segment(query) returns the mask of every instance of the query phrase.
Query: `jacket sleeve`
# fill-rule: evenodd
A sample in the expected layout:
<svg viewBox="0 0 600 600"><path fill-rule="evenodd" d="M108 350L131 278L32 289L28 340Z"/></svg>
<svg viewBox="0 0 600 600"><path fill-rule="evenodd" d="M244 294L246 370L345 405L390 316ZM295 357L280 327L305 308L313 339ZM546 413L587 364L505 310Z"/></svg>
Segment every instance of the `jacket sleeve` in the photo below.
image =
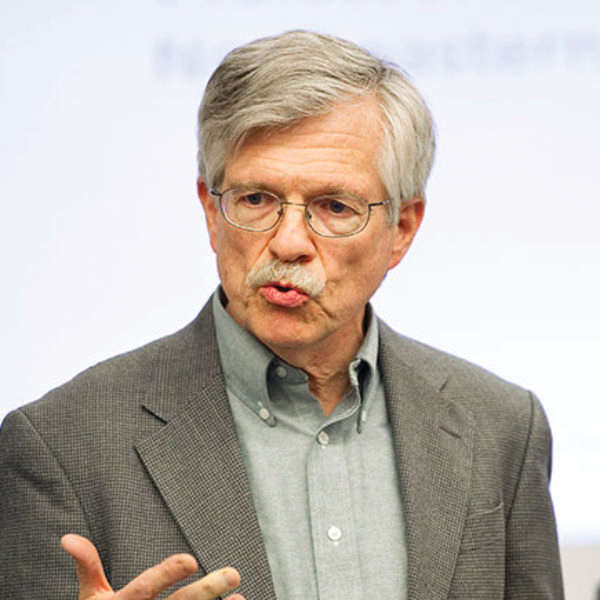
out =
<svg viewBox="0 0 600 600"><path fill-rule="evenodd" d="M89 536L83 512L71 485L57 460L24 413L18 409L7 416L0 430L0 600L76 600L78 592L73 561L60 547L60 539L63 534L71 532Z"/></svg>
<svg viewBox="0 0 600 600"><path fill-rule="evenodd" d="M549 492L549 487L551 464L551 438L549 426L539 402L532 394L529 433L519 478L509 511L507 521L505 598L511 600L535 600L563 599L564 595L554 514Z"/></svg>

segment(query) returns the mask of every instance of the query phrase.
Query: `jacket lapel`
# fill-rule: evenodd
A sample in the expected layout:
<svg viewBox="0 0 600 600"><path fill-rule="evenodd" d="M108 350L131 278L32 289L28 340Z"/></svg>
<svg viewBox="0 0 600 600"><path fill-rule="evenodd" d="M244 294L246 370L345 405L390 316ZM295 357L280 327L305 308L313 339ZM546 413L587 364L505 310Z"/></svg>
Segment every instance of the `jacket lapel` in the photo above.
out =
<svg viewBox="0 0 600 600"><path fill-rule="evenodd" d="M471 415L460 406L442 396L441 390L448 375L427 356L417 356L426 353L421 346L392 334L383 323L381 330L380 361L393 436L406 524L408 560L408 595L411 600L439 600L447 598L459 549L468 506L472 460L473 428Z"/></svg>
<svg viewBox="0 0 600 600"><path fill-rule="evenodd" d="M275 599L274 591L266 555L241 452L237 439L219 363L210 303L191 326L178 335L177 344L173 344L157 366L155 380L147 392L144 408L166 423L159 430L137 444L137 450L147 470L202 567L206 572L228 565L236 567L243 577L239 591L248 598Z"/></svg>
<svg viewBox="0 0 600 600"><path fill-rule="evenodd" d="M144 407L165 424L157 431L137 444L137 450L148 472L204 570L209 571L227 565L235 566L243 574L240 592L249 598L276 600L267 559L219 363L211 310L208 304L196 321L166 344L155 367L155 377L147 392ZM447 597L459 548L468 505L471 470L473 429L470 414L440 393L447 375L426 359L428 372L422 372L423 357L416 357L421 347L397 336L381 323L380 362L393 435L406 523L408 559L408 595L411 600L440 600Z"/></svg>

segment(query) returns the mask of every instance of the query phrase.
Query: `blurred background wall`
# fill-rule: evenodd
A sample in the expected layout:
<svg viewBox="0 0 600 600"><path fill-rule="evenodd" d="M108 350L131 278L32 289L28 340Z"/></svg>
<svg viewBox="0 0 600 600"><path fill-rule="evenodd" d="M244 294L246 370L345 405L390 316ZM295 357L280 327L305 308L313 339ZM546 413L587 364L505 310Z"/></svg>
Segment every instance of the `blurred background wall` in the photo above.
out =
<svg viewBox="0 0 600 600"><path fill-rule="evenodd" d="M600 576L600 518L598 509L600 396L597 383L600 355L600 198L600 6L596 0L370 0L307 0L300 2L277 0L52 0L0 1L0 311L0 415L43 394L91 364L175 330L193 319L217 283L214 259L207 242L201 208L195 196L195 113L207 78L228 49L256 38L294 28L308 28L349 38L404 67L427 99L437 121L439 150L428 190L428 212L413 248L401 266L390 274L373 301L380 315L400 332L472 360L540 395L555 432L553 490L570 599L595 600Z"/></svg>

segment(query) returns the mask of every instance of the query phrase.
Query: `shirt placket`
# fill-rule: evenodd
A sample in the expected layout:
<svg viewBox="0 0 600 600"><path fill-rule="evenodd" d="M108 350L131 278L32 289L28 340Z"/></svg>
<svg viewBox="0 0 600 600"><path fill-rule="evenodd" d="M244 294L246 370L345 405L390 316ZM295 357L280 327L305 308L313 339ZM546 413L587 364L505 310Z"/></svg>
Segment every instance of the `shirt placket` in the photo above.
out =
<svg viewBox="0 0 600 600"><path fill-rule="evenodd" d="M348 428L355 427L355 418L360 404L357 389L352 390L353 398L347 398L350 408L332 422L326 422L315 434L307 456L307 482L311 531L314 553L317 584L320 600L360 600L364 598L360 570L359 553L350 477L344 445L344 438L348 433Z"/></svg>

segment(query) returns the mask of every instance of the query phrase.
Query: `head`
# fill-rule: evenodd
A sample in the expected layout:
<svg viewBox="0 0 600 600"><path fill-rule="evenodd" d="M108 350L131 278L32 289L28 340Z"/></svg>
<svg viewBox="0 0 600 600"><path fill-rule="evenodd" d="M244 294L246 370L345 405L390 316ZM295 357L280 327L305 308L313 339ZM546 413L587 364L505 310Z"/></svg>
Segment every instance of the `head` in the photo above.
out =
<svg viewBox="0 0 600 600"><path fill-rule="evenodd" d="M229 302L226 308L236 321L287 361L303 352L321 356L356 351L361 340L365 306L389 270L399 263L418 229L423 214L424 188L432 161L434 145L432 119L422 99L402 73L349 42L306 32L293 32L251 43L228 54L210 80L200 109L198 193L205 209L211 244L216 253L220 279ZM263 191L240 197L244 212L263 204L265 190L288 202L278 223L268 230L250 231L235 226L222 215L210 190L224 191L238 188ZM303 207L317 205L324 198L358 199L373 206L365 228L347 237L324 237L319 234L315 213L308 219ZM326 217L339 209L339 201L327 204Z"/></svg>
<svg viewBox="0 0 600 600"><path fill-rule="evenodd" d="M279 131L292 127L305 119L325 114L336 105L366 97L373 97L378 103L382 134L376 165L389 198L388 217L390 223L397 223L402 204L418 197L424 200L426 183L433 161L435 144L433 122L429 111L423 99L401 70L348 41L305 31L291 31L278 36L261 39L236 49L226 56L209 81L199 110L198 157L200 175L211 188L220 189L228 159L254 131Z"/></svg>

